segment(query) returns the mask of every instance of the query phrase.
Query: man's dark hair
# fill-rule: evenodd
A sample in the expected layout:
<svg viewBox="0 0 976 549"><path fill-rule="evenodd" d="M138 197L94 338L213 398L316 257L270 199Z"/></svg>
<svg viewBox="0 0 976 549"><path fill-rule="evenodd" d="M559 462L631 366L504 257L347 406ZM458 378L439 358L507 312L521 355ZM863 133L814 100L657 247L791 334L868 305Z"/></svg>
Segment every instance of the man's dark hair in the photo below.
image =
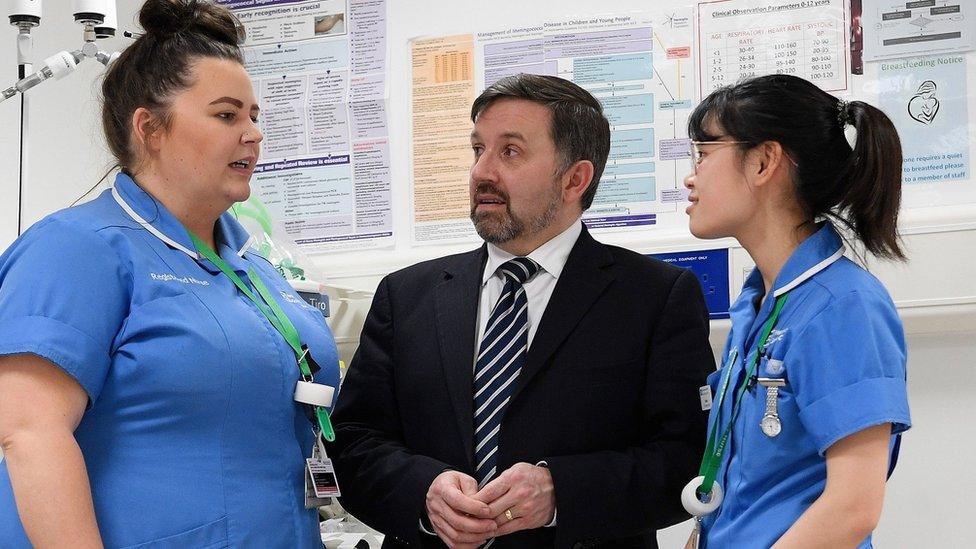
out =
<svg viewBox="0 0 976 549"><path fill-rule="evenodd" d="M523 73L500 79L488 87L474 102L471 109L471 121L476 121L477 117L495 101L502 98L524 99L544 105L551 111L550 134L557 150L563 158L557 173L561 175L574 163L583 160L591 161L594 168L593 178L588 189L581 198L582 210L588 209L592 203L609 154L610 144L610 128L599 101L588 92L570 81L558 77Z"/></svg>

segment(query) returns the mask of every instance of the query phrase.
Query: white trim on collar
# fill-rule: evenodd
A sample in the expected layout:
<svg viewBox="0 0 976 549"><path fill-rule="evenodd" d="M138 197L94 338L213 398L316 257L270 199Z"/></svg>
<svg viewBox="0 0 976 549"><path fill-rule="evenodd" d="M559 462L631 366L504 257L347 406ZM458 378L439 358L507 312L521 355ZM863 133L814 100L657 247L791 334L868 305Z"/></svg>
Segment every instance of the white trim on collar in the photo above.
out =
<svg viewBox="0 0 976 549"><path fill-rule="evenodd" d="M195 260L199 260L200 257L198 253L188 249L179 243L173 240L153 226L144 219L129 205L123 199L115 186L112 186L112 193L113 197L120 206L130 217L144 228L163 242L171 247L183 252Z"/></svg>
<svg viewBox="0 0 976 549"><path fill-rule="evenodd" d="M237 252L237 256L243 257L246 252L251 246L255 244L256 239L252 234L244 244Z"/></svg>
<svg viewBox="0 0 976 549"><path fill-rule="evenodd" d="M796 277L789 283L777 289L773 292L773 296L777 297L793 289L800 284L813 276L841 258L845 252L845 248L842 244L835 253L810 268Z"/></svg>

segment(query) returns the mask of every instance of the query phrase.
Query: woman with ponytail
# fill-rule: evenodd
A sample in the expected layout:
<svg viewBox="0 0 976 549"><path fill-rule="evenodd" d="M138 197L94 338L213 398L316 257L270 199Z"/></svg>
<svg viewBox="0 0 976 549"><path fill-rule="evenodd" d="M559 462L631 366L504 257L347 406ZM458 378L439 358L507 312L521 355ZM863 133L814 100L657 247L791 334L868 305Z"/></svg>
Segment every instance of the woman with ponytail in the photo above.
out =
<svg viewBox="0 0 976 549"><path fill-rule="evenodd" d="M773 74L712 92L689 117L693 171L684 181L689 191L690 231L699 238L735 237L756 263L730 313L732 325L720 369L709 378L712 399L708 439L699 477L688 483L681 500L698 521L690 545L715 548L738 547L871 547L871 534L880 517L886 479L894 468L900 434L911 426L906 389L906 347L901 323L889 294L876 278L845 256L844 241L884 259L905 259L896 231L901 189L901 145L894 126L881 111L863 102L839 100L801 78Z"/></svg>
<svg viewBox="0 0 976 549"><path fill-rule="evenodd" d="M259 110L239 47L244 35L230 10L205 0L147 0L138 17L144 32L109 68L103 83L103 127L120 170L113 187L91 202L54 213L33 226L0 257L0 437L5 459L0 465L0 547L202 547L321 548L314 491L308 498L304 470L319 437L331 438L328 411L339 380L336 346L320 312L302 301L268 262L249 248L249 235L227 211L233 203L247 199L263 136L256 124Z"/></svg>

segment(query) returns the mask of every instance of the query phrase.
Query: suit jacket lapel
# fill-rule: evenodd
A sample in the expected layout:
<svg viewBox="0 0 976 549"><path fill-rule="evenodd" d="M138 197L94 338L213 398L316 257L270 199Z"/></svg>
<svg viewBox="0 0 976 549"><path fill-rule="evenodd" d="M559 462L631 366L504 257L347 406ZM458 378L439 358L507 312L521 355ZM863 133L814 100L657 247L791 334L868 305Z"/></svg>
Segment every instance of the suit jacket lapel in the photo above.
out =
<svg viewBox="0 0 976 549"><path fill-rule="evenodd" d="M511 398L514 400L540 370L614 278L604 267L613 263L613 259L606 247L593 239L584 226L583 230L572 250L554 289L526 357L526 363L518 378Z"/></svg>
<svg viewBox="0 0 976 549"><path fill-rule="evenodd" d="M478 250L459 256L454 264L445 268L442 280L435 289L435 303L436 323L441 362L450 398L454 407L469 467L474 470L473 457L473 378L475 334L481 285L481 277L487 257L486 246Z"/></svg>

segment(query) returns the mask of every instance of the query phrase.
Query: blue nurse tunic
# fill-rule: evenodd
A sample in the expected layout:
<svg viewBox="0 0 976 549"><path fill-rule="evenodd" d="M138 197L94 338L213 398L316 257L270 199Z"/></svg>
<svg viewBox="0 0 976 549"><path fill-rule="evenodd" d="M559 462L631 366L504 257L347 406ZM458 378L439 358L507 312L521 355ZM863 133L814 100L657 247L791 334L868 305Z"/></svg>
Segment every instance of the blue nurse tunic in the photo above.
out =
<svg viewBox="0 0 976 549"><path fill-rule="evenodd" d="M906 389L906 349L902 326L892 300L879 280L845 257L841 239L830 223L825 223L793 252L773 284L773 297L788 293L787 300L757 367L757 377L782 378L787 383L778 390L777 410L782 426L779 436L767 437L759 426L766 409L767 388L756 383L746 392L717 476L726 496L720 507L702 520L702 545L709 548L771 547L822 493L826 483L826 450L838 440L872 426L891 422L893 451L895 436L911 426ZM728 422L738 388L745 380L744 370L755 354L760 330L771 314L775 300L769 298L756 310L765 292L761 275L756 268L746 281L743 290L730 311L732 326L725 351L726 363L708 379L714 393L718 388L724 368L732 368L730 386L720 409L712 408L710 422L724 426ZM859 547L871 547L870 535Z"/></svg>
<svg viewBox="0 0 976 549"><path fill-rule="evenodd" d="M52 214L32 227L0 257L0 354L33 353L53 362L78 381L91 401L75 434L86 463L98 525L106 547L321 547L316 511L304 509L304 461L313 448L312 424L292 398L299 371L291 348L256 307L213 263L196 255L186 229L163 206L122 173L113 188L89 203ZM266 260L249 249L249 234L227 213L219 219L216 230L217 252L242 278L252 266L279 301L322 369L315 381L338 388L339 378L335 342L320 312L304 302ZM6 465L0 463L0 548L30 547L17 513Z"/></svg>

